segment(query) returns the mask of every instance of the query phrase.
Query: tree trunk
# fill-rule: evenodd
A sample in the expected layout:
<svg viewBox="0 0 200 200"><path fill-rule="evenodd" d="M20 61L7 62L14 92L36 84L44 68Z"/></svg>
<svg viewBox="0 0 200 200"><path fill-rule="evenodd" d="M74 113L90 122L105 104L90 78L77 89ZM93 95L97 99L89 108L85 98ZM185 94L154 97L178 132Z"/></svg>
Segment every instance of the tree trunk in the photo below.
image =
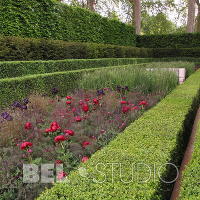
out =
<svg viewBox="0 0 200 200"><path fill-rule="evenodd" d="M133 24L135 28L135 33L139 35L140 35L141 31L141 1L139 0L129 0L132 5L132 7L133 11L132 9L133 17L132 15L133 20Z"/></svg>
<svg viewBox="0 0 200 200"><path fill-rule="evenodd" d="M87 0L87 8L92 11L94 12L95 10L95 4L96 4L95 0Z"/></svg>
<svg viewBox="0 0 200 200"><path fill-rule="evenodd" d="M194 32L195 22L195 4L196 4L195 0L188 0L188 16L187 23L187 27L186 31L189 33L190 33Z"/></svg>
<svg viewBox="0 0 200 200"><path fill-rule="evenodd" d="M198 10L198 12L196 20L196 32L200 32L200 5L199 0L195 2L197 2Z"/></svg>

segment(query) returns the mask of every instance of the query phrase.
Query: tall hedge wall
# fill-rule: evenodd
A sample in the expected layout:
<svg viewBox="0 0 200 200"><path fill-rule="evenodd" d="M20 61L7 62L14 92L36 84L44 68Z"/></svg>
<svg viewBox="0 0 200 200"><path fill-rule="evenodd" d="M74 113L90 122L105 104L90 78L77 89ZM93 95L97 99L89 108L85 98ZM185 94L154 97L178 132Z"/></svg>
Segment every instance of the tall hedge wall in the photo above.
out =
<svg viewBox="0 0 200 200"><path fill-rule="evenodd" d="M136 45L137 47L152 48L193 48L200 47L200 33L186 33L184 34L176 34L158 35L143 35L139 36L139 34L136 39Z"/></svg>
<svg viewBox="0 0 200 200"><path fill-rule="evenodd" d="M75 7L71 7L63 3L56 2L55 0L0 0L0 34L10 36L17 36L37 38L49 38L59 40L72 41L87 42L102 43L129 46L135 46L135 37L133 27L127 25L122 23L115 20L110 20L106 18L102 17L98 14L89 11L85 9Z"/></svg>

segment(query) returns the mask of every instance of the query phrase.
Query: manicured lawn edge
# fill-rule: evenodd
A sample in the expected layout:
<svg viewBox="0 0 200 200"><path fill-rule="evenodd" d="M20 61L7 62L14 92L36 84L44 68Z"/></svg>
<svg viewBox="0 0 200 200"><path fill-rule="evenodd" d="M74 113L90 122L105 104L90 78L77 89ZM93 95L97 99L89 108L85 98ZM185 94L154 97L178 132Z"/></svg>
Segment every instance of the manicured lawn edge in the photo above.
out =
<svg viewBox="0 0 200 200"><path fill-rule="evenodd" d="M162 58L158 59L154 58L105 58L101 59L74 59L47 61L8 61L0 62L0 78L18 77L33 74L51 73L61 71L66 71L84 69L102 67L111 66L122 65L133 64L144 63L162 61L162 62L179 61L183 61L196 62L200 61L199 59L189 58Z"/></svg>
<svg viewBox="0 0 200 200"><path fill-rule="evenodd" d="M200 122L198 122L198 126L197 130L194 144L194 148L191 161L189 163L186 167L187 168L183 171L183 175L181 184L180 195L179 199L182 200L194 200L199 199L200 193L199 181L200 175L199 166L200 168Z"/></svg>
<svg viewBox="0 0 200 200"><path fill-rule="evenodd" d="M86 164L82 164L80 165L86 169L87 174L84 173L84 175L77 170L73 171L67 179L71 182L61 183L56 183L54 187L45 191L37 200L66 199L75 200L82 199L107 199L121 199L154 200L163 199L163 195L160 191L161 182L157 173L145 183L138 182L141 180L145 180L149 177L148 168L140 168L139 179L130 182L131 164L136 164L143 163L149 166L153 171L155 165L158 168L173 160L175 165L181 161L180 148L183 152L183 147L185 144L184 140L189 137L185 134L192 119L199 103L200 75L200 70L199 70L188 78L188 79L184 84L179 86L156 106L147 112L140 118L133 123L121 134L107 146L94 154ZM126 183L122 182L119 175L120 170L120 166L119 162L123 164L123 179L131 183ZM161 167L159 173L163 178L166 174L166 167ZM115 163L113 168L114 176L113 176L111 164ZM180 157L172 157L172 155L179 155ZM136 175L137 170L133 170L134 175Z"/></svg>

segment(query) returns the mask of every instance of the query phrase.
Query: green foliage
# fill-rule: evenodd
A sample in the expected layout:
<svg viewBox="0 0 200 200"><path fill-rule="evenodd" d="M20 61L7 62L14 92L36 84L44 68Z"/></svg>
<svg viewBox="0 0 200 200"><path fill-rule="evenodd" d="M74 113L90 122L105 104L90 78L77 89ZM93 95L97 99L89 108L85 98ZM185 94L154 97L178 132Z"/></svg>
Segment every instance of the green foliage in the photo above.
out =
<svg viewBox="0 0 200 200"><path fill-rule="evenodd" d="M186 167L187 168L183 171L183 175L181 185L180 196L180 200L195 200L199 198L200 194L199 180L200 174L199 168L200 158L200 123L199 121L197 130L194 144L194 148L191 161L189 163Z"/></svg>
<svg viewBox="0 0 200 200"><path fill-rule="evenodd" d="M18 77L28 75L48 73L75 70L82 69L97 68L113 66L122 65L151 62L153 60L151 59L138 59L132 58L128 59L122 58L118 59L114 58L107 58L103 59L70 59L66 60L50 61L21 61L7 62L9 61L4 62L0 62L0 78L5 78Z"/></svg>
<svg viewBox="0 0 200 200"><path fill-rule="evenodd" d="M152 48L152 53L154 58L173 57L194 57L199 58L200 56L200 48L154 48L153 50Z"/></svg>
<svg viewBox="0 0 200 200"><path fill-rule="evenodd" d="M200 47L200 34L198 33L187 33L183 34L177 34L159 35L149 35L137 36L136 41L137 47L152 48L195 48Z"/></svg>
<svg viewBox="0 0 200 200"><path fill-rule="evenodd" d="M161 70L153 71L152 72L141 68L142 67L149 67L149 63L144 65L134 66L117 68L111 69L106 69L94 71L93 73L88 73L83 75L82 79L78 82L79 87L85 89L111 88L116 89L116 85L123 86L128 86L128 87L131 91L134 90L139 91L143 93L151 93L162 92L166 93L170 91L176 87L178 80L178 79L175 73L166 71L159 71Z"/></svg>
<svg viewBox="0 0 200 200"><path fill-rule="evenodd" d="M181 63L177 64L171 63L173 64L166 63L166 65L164 65L164 63L156 65L155 63L149 64L149 66L156 67L154 66L158 67L159 65L167 67L169 66L171 67L175 67L175 65L181 67L186 67L190 75L191 73L191 69L192 69L194 65L193 61L198 61L198 59L188 58L158 58L160 59L154 58L118 58L120 59L114 58L107 58L103 59L73 59L53 61L28 61L0 62L0 78L7 78L18 77L28 75L48 73L75 70L82 69L97 68L113 66L124 65L143 63L156 62L167 62L183 60L184 61L191 61L190 65L189 63L181 65Z"/></svg>
<svg viewBox="0 0 200 200"><path fill-rule="evenodd" d="M56 60L76 58L78 59L95 58L107 58L122 57L120 58L127 57L150 57L151 50L147 49L141 48L111 45L105 44L89 43L71 42L67 42L60 40L35 39L31 38L14 37L0 36L0 60L10 60L14 61L15 60Z"/></svg>
<svg viewBox="0 0 200 200"><path fill-rule="evenodd" d="M129 46L135 46L135 37L133 27L127 25L115 20L110 20L107 18L102 17L98 14L78 7L72 7L65 4L57 3L52 0L33 0L29 1L25 0L0 0L0 34L8 36L18 36L34 38L49 38L57 40L73 41L80 42L90 42L99 43L120 45Z"/></svg>
<svg viewBox="0 0 200 200"><path fill-rule="evenodd" d="M52 188L44 192L37 200L66 199L74 200L87 199L93 199L97 200L106 199L124 199L147 200L152 199L156 200L165 199L169 199L161 193L165 191L160 184L161 181L159 177L158 170L154 171L154 166L158 169L162 177L167 174L167 170L164 164L170 161L176 165L180 161L183 154L184 139L186 132L184 126L186 121L191 124L191 120L199 102L200 70L190 77L184 84L180 86L158 104L133 123L121 134L114 140L101 150L95 153L87 163L80 166L85 168L88 176L81 176L80 171L74 171L68 176L69 183L58 183ZM151 174L150 178L149 170L148 165L152 173L156 172L155 176ZM166 184L172 187L174 184Z"/></svg>
<svg viewBox="0 0 200 200"><path fill-rule="evenodd" d="M150 15L146 13L147 14L143 14L142 25L142 33L149 35L151 34L155 35L162 34L167 34L175 32L176 28L175 24L168 20L166 15L162 13L158 13L158 14L154 16L150 16Z"/></svg>

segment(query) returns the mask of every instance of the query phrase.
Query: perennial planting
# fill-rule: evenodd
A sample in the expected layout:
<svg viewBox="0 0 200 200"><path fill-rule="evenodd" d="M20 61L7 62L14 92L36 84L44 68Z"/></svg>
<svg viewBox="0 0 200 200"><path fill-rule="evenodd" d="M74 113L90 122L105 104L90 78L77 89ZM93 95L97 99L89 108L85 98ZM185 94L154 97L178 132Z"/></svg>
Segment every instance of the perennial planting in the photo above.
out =
<svg viewBox="0 0 200 200"><path fill-rule="evenodd" d="M18 199L22 199L28 195L30 199L34 199L44 188L53 185L37 183L33 184L26 184L22 182L22 172L23 164L31 163L36 165L47 163L64 164L64 171L57 175L57 180L62 180L68 175L70 171L75 169L80 162L86 163L93 153L104 146L127 126L131 122L138 117L147 109L153 106L163 97L164 93L146 94L134 91L129 91L128 86L117 86L115 90L107 88L101 89L96 91L92 90L78 90L69 95L64 98L57 96L54 98L38 95L32 95L21 102L14 102L8 110L2 113L0 135L2 139L0 143L1 147L0 176L1 184L6 186L1 193L1 198ZM59 89L53 88L52 92L55 96Z"/></svg>

